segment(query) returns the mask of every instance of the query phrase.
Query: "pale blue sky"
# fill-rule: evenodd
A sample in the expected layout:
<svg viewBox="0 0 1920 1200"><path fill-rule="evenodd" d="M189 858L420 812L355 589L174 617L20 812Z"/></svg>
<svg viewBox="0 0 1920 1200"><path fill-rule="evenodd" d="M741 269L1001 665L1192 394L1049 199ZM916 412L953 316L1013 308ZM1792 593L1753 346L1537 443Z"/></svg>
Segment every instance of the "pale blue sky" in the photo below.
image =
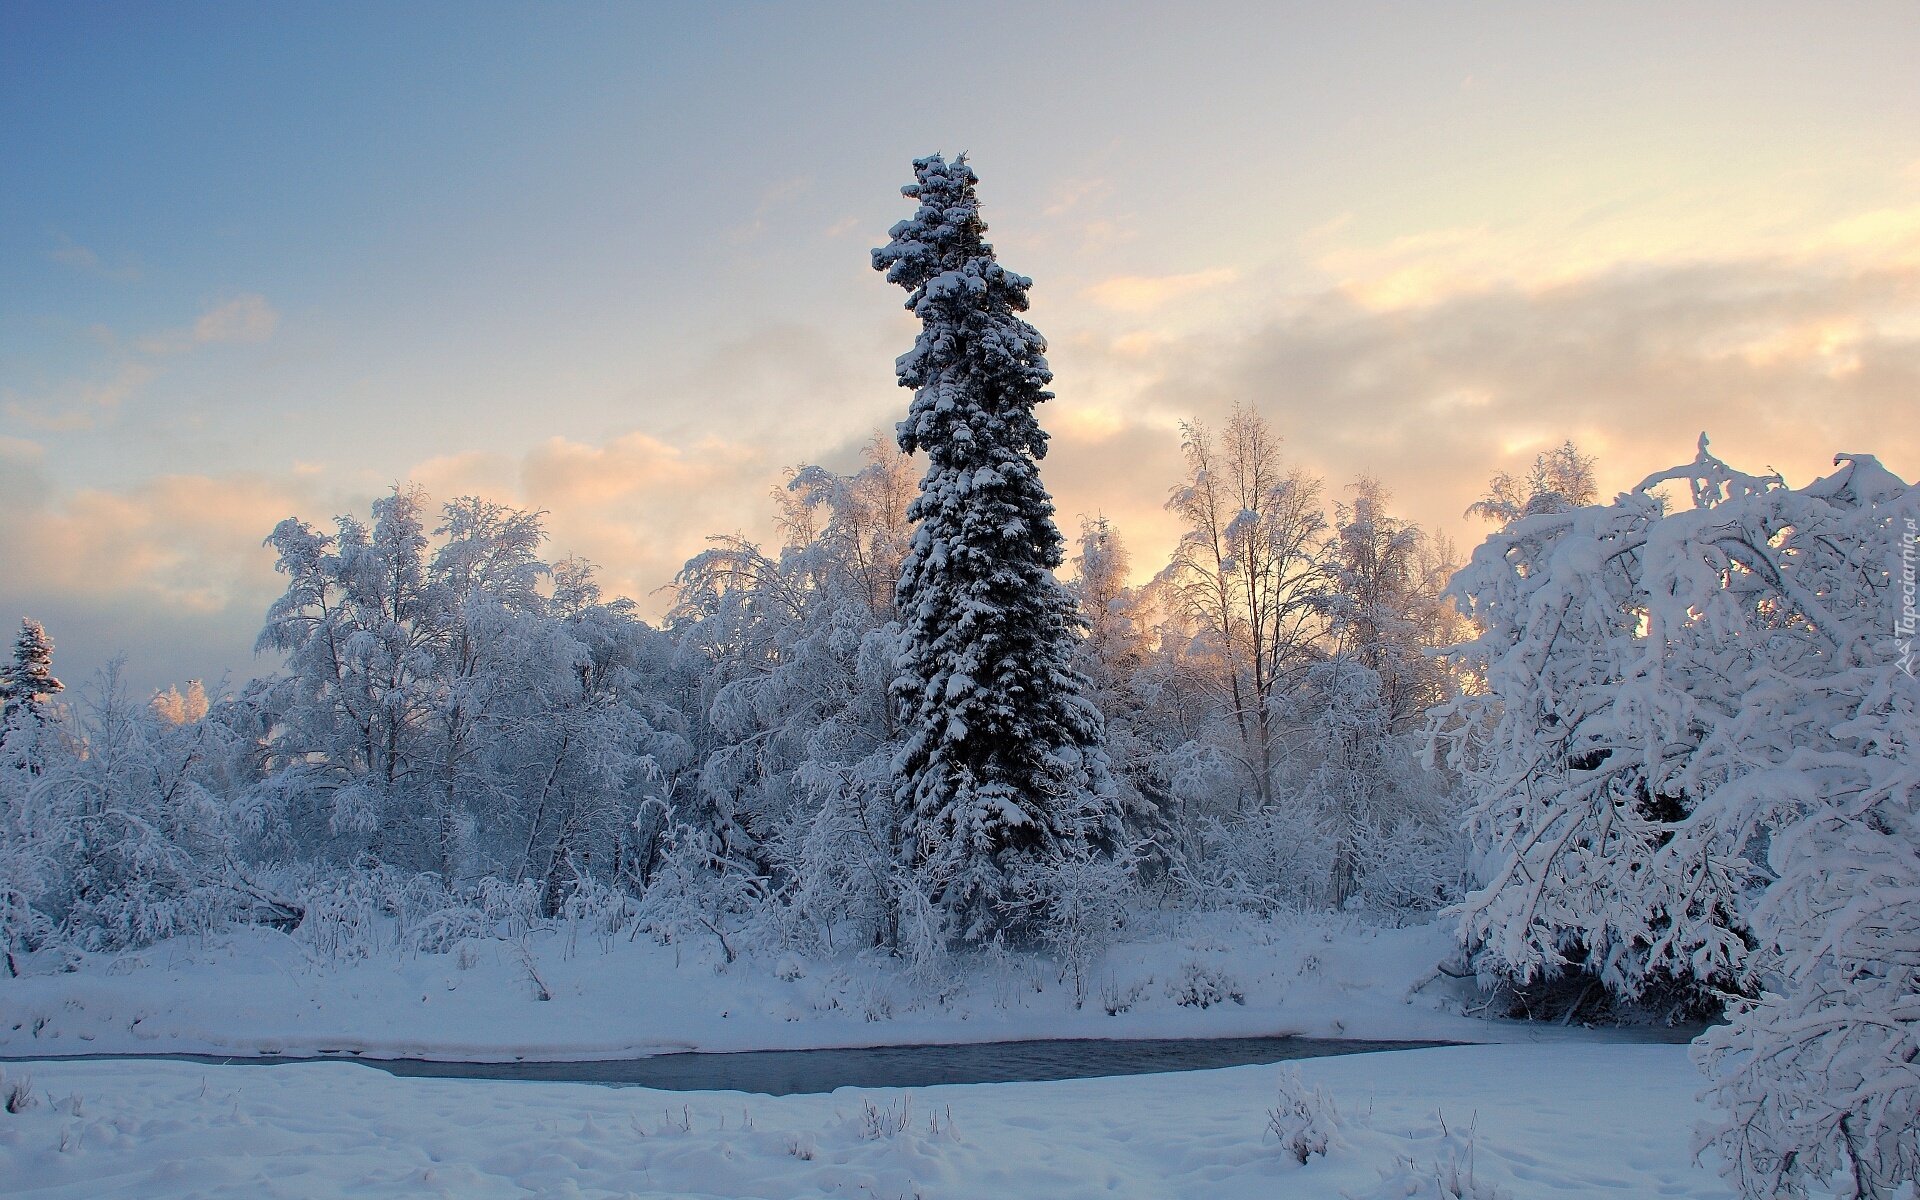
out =
<svg viewBox="0 0 1920 1200"><path fill-rule="evenodd" d="M817 458L838 464L905 404L890 375L913 330L866 257L907 209L896 193L917 153L970 151L1004 261L1036 278L1034 321L1055 342L1057 450L1047 469L1066 523L1096 508L1118 517L1142 572L1159 565L1171 533L1158 506L1177 469L1177 421L1247 399L1270 414L1300 459L1338 480L1375 470L1420 521L1466 538L1460 512L1481 480L1569 434L1600 450L1612 486L1689 454L1693 433L1803 478L1835 451L1878 450L1908 478L1920 472L1920 70L1920 11L1911 6L1338 5L329 6L0 5L0 618L31 611L49 622L71 677L124 650L139 684L262 669L247 651L275 579L258 541L282 514L320 521L407 477L445 494L480 489L551 510L557 549L593 555L617 585L644 598L708 532L761 529L781 466Z"/></svg>

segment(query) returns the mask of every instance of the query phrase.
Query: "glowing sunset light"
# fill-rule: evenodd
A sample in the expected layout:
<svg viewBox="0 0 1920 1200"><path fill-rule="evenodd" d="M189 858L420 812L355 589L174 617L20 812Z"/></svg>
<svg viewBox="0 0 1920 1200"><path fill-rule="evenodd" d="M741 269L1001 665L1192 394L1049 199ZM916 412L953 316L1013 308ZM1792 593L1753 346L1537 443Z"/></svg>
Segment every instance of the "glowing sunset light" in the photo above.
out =
<svg viewBox="0 0 1920 1200"><path fill-rule="evenodd" d="M937 18L922 9L744 10L502 9L302 14L246 9L7 9L0 17L0 255L0 554L0 612L40 612L76 676L124 651L141 685L270 669L249 648L277 581L261 539L284 515L322 522L408 480L440 499L471 492L547 511L554 551L595 559L608 585L658 615L674 570L714 533L774 538L770 492L789 465L846 467L904 409L891 368L911 322L866 265L900 212L896 175L913 154L970 152L1002 261L1035 280L1033 322L1049 336L1058 399L1040 412L1053 443L1043 468L1065 525L1097 511L1119 528L1141 579L1163 563L1176 529L1161 505L1180 472L1179 423L1255 404L1285 439L1286 456L1340 484L1362 471L1382 479L1411 518L1463 541L1482 528L1460 516L1486 479L1571 436L1597 455L1604 493L1685 456L1703 427L1729 459L1809 480L1839 451L1873 448L1898 474L1920 474L1920 21L1901 8L1322 9L1233 4L1194 9L985 6L946 44L978 74L980 105L950 114L913 102L918 66L870 52L876 29L903 38Z"/></svg>

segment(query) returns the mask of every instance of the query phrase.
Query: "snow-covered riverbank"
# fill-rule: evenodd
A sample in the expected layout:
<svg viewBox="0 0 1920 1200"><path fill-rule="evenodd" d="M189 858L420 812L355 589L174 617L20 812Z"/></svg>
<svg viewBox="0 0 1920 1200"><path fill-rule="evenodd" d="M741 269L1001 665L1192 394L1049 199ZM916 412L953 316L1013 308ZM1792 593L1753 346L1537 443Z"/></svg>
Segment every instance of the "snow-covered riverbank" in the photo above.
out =
<svg viewBox="0 0 1920 1200"><path fill-rule="evenodd" d="M519 942L473 941L444 954L382 953L366 959L324 960L288 936L257 928L164 943L135 954L87 958L70 972L43 961L37 974L0 982L0 1057L103 1053L338 1054L482 1061L611 1058L654 1052L995 1041L1031 1038L1303 1036L1475 1042L1607 1037L1603 1034L1482 1020L1462 1013L1472 999L1433 969L1452 949L1447 929L1431 926L1382 930L1331 917L1266 921L1216 913L1186 921L1159 936L1120 945L1105 959L1079 1008L1055 967L1039 959L975 960L945 979L914 980L894 960L851 957L825 962L743 960L726 966L710 946L621 940L603 946L556 929Z"/></svg>

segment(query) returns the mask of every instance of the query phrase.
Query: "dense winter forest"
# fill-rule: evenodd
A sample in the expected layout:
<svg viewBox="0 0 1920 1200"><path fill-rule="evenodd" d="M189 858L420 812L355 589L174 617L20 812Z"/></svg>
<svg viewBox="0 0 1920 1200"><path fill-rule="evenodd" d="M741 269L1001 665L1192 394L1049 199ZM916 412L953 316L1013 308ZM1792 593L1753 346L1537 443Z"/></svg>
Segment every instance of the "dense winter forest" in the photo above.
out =
<svg viewBox="0 0 1920 1200"><path fill-rule="evenodd" d="M113 670L63 688L50 639L28 620L0 683L0 925L10 974L51 949L116 950L229 923L263 923L318 940L391 919L420 952L564 917L665 942L709 941L731 960L878 952L931 979L1006 947L1049 954L1084 999L1091 965L1141 913L1163 909L1340 910L1379 922L1456 921L1461 950L1438 970L1480 981L1492 1013L1562 1021L1672 1021L1724 1016L1696 1050L1726 1120L1712 1139L1736 1184L1757 1197L1840 1172L1865 1196L1890 1196L1920 1165L1920 688L1912 669L1916 493L1863 452L1811 485L1737 471L1708 452L1610 499L1597 495L1593 460L1568 441L1472 504L1491 532L1469 557L1395 514L1390 479L1323 480L1288 460L1279 431L1252 408L1184 427L1185 476L1165 482L1184 535L1149 578L1110 522L1088 516L1064 539L1039 478L1045 341L1022 319L1028 282L993 261L965 160L918 162L917 212L874 257L924 326L898 371L913 405L896 436L876 436L852 474L796 466L774 494L781 545L719 537L680 571L658 625L600 589L590 562L548 558L541 516L470 496L438 501L405 487L322 528L290 516L267 537L287 584L258 637L280 669L243 685L132 696Z"/></svg>

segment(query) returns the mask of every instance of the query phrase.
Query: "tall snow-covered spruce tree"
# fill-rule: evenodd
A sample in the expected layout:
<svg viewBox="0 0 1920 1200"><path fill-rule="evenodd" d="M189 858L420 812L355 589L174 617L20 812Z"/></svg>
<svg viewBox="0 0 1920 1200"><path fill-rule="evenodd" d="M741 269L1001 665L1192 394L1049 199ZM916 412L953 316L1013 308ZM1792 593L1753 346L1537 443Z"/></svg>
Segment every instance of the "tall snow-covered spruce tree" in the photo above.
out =
<svg viewBox="0 0 1920 1200"><path fill-rule="evenodd" d="M1033 409L1052 396L1043 336L1017 315L1027 309L1030 281L998 264L979 211L975 173L962 156L950 163L937 154L914 162L917 182L901 190L920 204L915 216L892 227L890 244L873 252L874 267L909 292L907 306L924 324L913 349L896 361L899 384L915 391L908 417L896 430L903 451L925 450L930 465L907 515L917 525L896 593L903 634L893 691L906 717L906 737L892 768L904 853L927 897L953 917L959 935L976 941L1016 920L1021 903L1045 894L1047 871L1075 844L1104 842L1113 827L1114 787L1109 776L1102 719L1072 662L1078 617L1074 600L1052 573L1062 563L1062 540L1036 466L1048 446Z"/></svg>

